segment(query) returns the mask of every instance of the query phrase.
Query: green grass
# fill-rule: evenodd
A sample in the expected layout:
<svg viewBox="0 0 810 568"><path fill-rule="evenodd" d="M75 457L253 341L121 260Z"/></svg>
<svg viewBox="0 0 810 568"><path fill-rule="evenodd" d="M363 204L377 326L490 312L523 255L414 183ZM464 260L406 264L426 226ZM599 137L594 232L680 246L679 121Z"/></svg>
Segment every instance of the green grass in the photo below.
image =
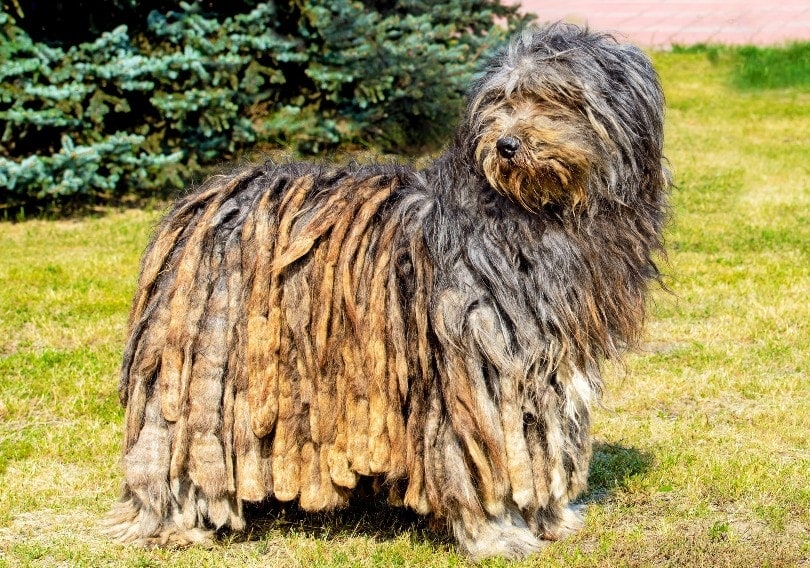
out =
<svg viewBox="0 0 810 568"><path fill-rule="evenodd" d="M736 87L744 89L769 89L791 87L810 88L810 42L798 42L779 48L749 46L739 47L709 46L703 45L674 48L677 53L705 53L714 63L723 60L727 64L731 64L733 73L733 83Z"/></svg>
<svg viewBox="0 0 810 568"><path fill-rule="evenodd" d="M669 261L665 268L673 294L655 293L645 349L629 357L625 370L612 370L603 408L597 412L594 432L596 443L585 528L574 537L552 545L520 566L792 566L810 561L810 141L810 93L806 80L744 85L739 80L747 50L714 52L706 49L654 54L668 97L667 150L678 184L672 195L673 219L668 230ZM116 497L120 481L118 462L122 413L116 397L117 367L124 339L124 325L142 251L158 211L109 211L97 217L54 221L35 220L0 224L0 566L275 566L465 566L448 539L411 514L375 505L327 515L304 515L292 508L255 526L248 538L231 536L214 549L140 550L114 545L98 535L96 523ZM757 56L777 67L793 56L778 50L756 50ZM806 60L807 45L793 48ZM496 559L485 566L507 566Z"/></svg>

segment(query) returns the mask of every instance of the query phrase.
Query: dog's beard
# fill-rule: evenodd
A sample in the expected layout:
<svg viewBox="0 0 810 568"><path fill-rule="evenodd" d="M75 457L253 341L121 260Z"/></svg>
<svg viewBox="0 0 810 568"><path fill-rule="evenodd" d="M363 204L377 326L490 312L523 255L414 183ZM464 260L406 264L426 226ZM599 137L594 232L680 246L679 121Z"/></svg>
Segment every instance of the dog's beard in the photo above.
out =
<svg viewBox="0 0 810 568"><path fill-rule="evenodd" d="M515 201L527 210L537 210L548 204L565 204L573 207L583 204L587 201L586 188L584 180L585 173L581 167L571 165L555 157L539 160L516 156L507 160L498 155L497 151L487 149L482 152L479 160L482 165L483 173L492 187L501 194Z"/></svg>
<svg viewBox="0 0 810 568"><path fill-rule="evenodd" d="M556 104L553 108L553 114L547 115L540 111L541 105L523 100L489 106L479 105L480 118L478 134L475 145L475 158L490 185L498 192L529 210L537 210L549 204L576 207L586 204L588 200L588 180L599 160L598 146L591 124L579 114ZM519 144L513 155L506 157L498 149L498 141L508 137Z"/></svg>
<svg viewBox="0 0 810 568"><path fill-rule="evenodd" d="M482 140L478 147L477 160L491 186L498 192L529 210L537 210L549 204L555 204L577 207L587 203L587 179L590 168L590 155L586 152L578 154L569 151L562 156L558 149L536 150L530 147L530 143L524 143L515 155L508 159L501 156L495 148L494 141Z"/></svg>

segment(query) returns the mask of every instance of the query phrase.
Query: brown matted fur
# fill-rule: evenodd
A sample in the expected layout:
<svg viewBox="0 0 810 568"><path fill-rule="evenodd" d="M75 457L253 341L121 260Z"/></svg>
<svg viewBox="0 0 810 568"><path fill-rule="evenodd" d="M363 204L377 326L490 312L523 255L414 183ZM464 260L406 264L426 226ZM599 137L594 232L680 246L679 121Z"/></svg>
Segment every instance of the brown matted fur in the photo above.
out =
<svg viewBox="0 0 810 568"><path fill-rule="evenodd" d="M462 549L474 559L495 555L520 558L575 529L581 522L570 502L585 488L591 451L590 408L601 392L600 364L636 342L644 319L646 290L659 275L651 256L662 250L660 235L665 215L668 174L662 163L663 96L654 70L641 50L573 26L558 24L523 32L489 64L472 88L467 111L449 151L424 170L388 165L263 164L209 179L200 189L178 201L156 231L144 255L130 318L119 393L125 408L124 495L109 517L109 532L121 540L147 544L201 542L216 528L244 529L244 502L297 500L304 509L315 511L344 506L363 475L375 477L392 502L448 520Z"/></svg>

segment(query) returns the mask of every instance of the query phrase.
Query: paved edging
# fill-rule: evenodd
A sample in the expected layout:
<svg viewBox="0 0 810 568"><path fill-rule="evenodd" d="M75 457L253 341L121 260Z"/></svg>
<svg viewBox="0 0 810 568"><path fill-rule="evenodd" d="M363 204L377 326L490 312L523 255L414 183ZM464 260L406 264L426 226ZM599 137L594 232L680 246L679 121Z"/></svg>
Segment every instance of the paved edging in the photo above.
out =
<svg viewBox="0 0 810 568"><path fill-rule="evenodd" d="M674 44L689 45L700 43L739 45L776 45L796 41L810 41L810 0L782 0L772 1L738 0L734 1L698 0L687 1L673 0L525 0L521 3L524 11L536 13L541 21L553 21L560 20L589 25L593 29L614 33L617 37L646 47L667 48Z"/></svg>

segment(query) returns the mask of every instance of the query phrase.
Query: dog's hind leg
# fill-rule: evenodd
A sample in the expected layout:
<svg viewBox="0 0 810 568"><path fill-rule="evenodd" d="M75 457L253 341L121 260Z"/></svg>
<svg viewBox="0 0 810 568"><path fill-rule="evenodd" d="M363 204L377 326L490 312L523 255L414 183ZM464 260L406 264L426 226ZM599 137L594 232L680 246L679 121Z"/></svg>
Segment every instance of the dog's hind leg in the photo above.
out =
<svg viewBox="0 0 810 568"><path fill-rule="evenodd" d="M144 423L137 441L124 456L125 488L121 499L108 514L103 523L103 532L119 541L147 546L173 544L177 545L206 544L210 542L211 532L202 528L202 521L198 513L198 501L190 495L185 504L191 503L193 507L182 507L173 495L168 482L171 451L171 434L168 423L162 417L158 396L153 392L145 406ZM193 487L187 487L187 494L193 492Z"/></svg>
<svg viewBox="0 0 810 568"><path fill-rule="evenodd" d="M212 530L227 526L238 531L245 525L234 479L234 455L238 460L248 452L249 446L243 443L234 448L234 394L237 372L229 357L237 349L235 328L241 319L242 288L235 276L241 277L241 234L237 229L243 221L233 200L222 203L228 192L194 194L188 199L199 207L177 206L145 254L136 302L130 317L130 336L125 349L119 394L126 407L123 465L125 484L122 498L107 517L106 532L121 541L150 545L206 543ZM242 491L242 497L263 498L262 494ZM210 206L205 206L205 197L211 198Z"/></svg>

